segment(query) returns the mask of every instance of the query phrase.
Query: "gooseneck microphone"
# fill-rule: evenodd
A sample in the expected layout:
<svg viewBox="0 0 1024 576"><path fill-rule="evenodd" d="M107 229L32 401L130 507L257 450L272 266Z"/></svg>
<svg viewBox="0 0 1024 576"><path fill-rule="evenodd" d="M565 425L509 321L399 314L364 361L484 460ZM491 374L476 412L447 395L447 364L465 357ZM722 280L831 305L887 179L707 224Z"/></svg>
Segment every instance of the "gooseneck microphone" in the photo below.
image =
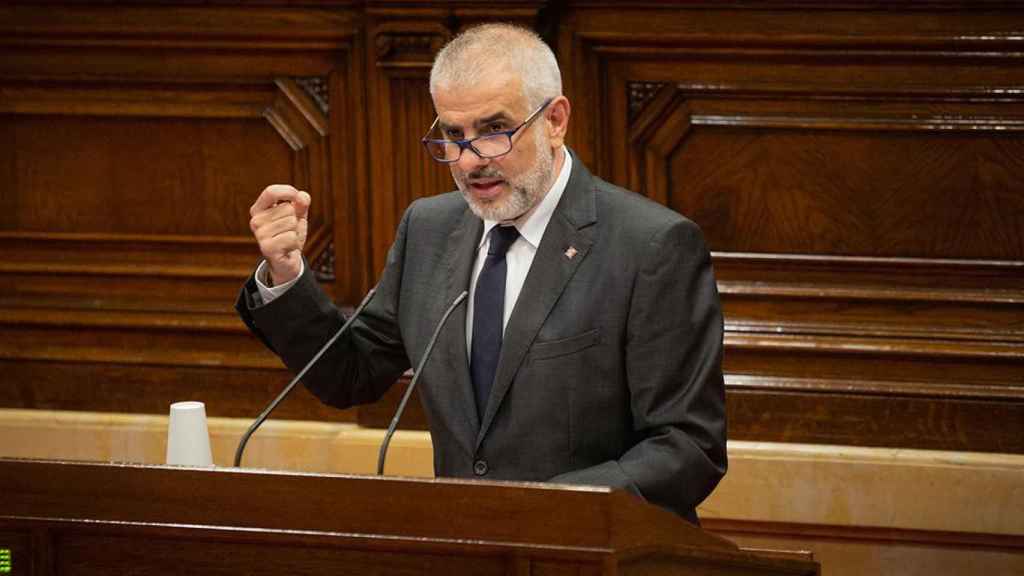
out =
<svg viewBox="0 0 1024 576"><path fill-rule="evenodd" d="M234 461L234 467L239 467L245 447L249 439L262 423L268 418L270 414L288 395L305 374L350 326L372 299L377 289L373 288L367 294L353 313L338 331L334 334L270 404L264 410L258 417L243 436L236 450Z"/></svg>
<svg viewBox="0 0 1024 576"><path fill-rule="evenodd" d="M413 377L404 395L388 428L380 448L377 466L377 474L382 476L388 447L399 422L400 418L430 356L440 333L450 316L459 305L467 299L468 292L463 290L450 305L438 323L428 344Z"/></svg>

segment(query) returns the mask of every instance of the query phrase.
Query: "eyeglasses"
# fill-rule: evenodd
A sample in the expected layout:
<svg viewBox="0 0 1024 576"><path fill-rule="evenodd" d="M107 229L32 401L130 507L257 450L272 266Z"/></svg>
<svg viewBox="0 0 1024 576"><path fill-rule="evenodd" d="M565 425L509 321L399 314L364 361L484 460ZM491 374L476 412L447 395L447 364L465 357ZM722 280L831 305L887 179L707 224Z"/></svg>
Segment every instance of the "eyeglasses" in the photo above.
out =
<svg viewBox="0 0 1024 576"><path fill-rule="evenodd" d="M554 99L548 99L543 104L527 117L527 119L514 129L494 132L463 140L433 139L428 137L436 128L439 122L437 117L425 136L421 140L432 158L439 162L449 164L459 160L464 150L468 148L481 158L494 158L502 156L510 152L513 145L512 137L522 129L532 123Z"/></svg>

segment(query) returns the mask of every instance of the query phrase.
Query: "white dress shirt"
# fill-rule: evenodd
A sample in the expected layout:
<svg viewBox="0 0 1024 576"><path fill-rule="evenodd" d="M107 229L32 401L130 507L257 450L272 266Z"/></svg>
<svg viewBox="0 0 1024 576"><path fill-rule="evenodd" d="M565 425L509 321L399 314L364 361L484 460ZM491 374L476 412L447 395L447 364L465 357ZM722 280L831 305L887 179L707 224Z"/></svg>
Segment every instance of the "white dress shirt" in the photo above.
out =
<svg viewBox="0 0 1024 576"><path fill-rule="evenodd" d="M541 201L529 211L511 223L521 234L509 248L505 258L507 267L503 327L508 323L546 228L565 190L571 173L572 159L564 145L562 149L564 160L562 167L556 179ZM499 222L484 219L484 230L479 244L471 278L466 320L467 354L471 353L474 295L477 279L485 262L490 240L489 233ZM270 286L269 269L264 260L257 268L255 276L257 287L264 305L279 297L295 284L304 271L304 263L297 277L280 285Z"/></svg>

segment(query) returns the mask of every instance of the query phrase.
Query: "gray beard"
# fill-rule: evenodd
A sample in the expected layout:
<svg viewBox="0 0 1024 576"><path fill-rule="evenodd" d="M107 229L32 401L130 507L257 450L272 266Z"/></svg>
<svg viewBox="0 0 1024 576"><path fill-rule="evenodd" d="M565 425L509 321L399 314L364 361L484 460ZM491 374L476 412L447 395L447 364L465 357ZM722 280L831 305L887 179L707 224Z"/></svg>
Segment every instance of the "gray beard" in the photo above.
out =
<svg viewBox="0 0 1024 576"><path fill-rule="evenodd" d="M498 170L485 169L474 173L475 177L488 178L497 177L505 180L511 189L508 196L498 201L480 201L472 195L465 181L466 177L455 177L456 183L472 212L482 219L501 222L515 220L537 205L544 197L551 182L554 154L549 146L539 146L536 161L532 169L515 178L507 178Z"/></svg>

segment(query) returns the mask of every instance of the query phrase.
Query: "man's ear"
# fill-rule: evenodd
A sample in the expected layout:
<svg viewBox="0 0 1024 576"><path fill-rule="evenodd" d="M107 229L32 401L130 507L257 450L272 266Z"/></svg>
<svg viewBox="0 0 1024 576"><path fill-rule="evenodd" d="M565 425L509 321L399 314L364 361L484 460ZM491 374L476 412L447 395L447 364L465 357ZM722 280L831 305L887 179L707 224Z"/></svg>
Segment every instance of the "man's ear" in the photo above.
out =
<svg viewBox="0 0 1024 576"><path fill-rule="evenodd" d="M571 113L571 106L569 100L564 96L559 96L550 103L545 114L544 114L548 131L549 140L552 148L559 148L563 145L567 132L568 124Z"/></svg>

